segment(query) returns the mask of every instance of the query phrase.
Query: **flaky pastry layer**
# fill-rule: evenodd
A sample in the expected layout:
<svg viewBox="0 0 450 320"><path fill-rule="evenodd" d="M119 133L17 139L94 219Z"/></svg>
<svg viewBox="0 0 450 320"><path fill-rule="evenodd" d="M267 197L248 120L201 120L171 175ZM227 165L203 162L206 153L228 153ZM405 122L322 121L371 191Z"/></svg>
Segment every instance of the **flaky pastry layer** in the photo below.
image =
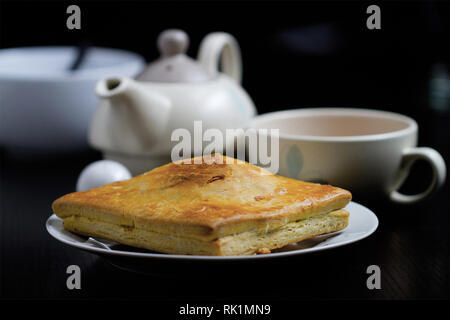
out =
<svg viewBox="0 0 450 320"><path fill-rule="evenodd" d="M64 228L71 231L88 236L99 237L124 244L159 252L174 254L207 255L221 256L240 255L248 255L260 252L269 252L274 249L309 238L323 234L341 230L347 226L349 213L343 209L289 223L275 229L266 231L246 231L238 234L225 236L215 240L203 240L188 238L175 234L165 234L142 229L126 227L78 216L67 217L63 221Z"/></svg>

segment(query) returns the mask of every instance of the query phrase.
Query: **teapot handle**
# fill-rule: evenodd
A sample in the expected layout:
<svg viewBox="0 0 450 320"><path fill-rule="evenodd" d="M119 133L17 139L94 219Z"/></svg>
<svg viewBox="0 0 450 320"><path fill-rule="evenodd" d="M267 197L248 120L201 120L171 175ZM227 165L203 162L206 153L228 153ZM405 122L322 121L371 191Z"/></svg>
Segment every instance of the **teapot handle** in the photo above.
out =
<svg viewBox="0 0 450 320"><path fill-rule="evenodd" d="M220 58L220 64L223 72L240 84L242 79L242 64L239 46L235 38L230 34L222 32L216 32L208 35L201 42L198 55L198 59L203 66L213 75L215 75L219 73L218 67Z"/></svg>

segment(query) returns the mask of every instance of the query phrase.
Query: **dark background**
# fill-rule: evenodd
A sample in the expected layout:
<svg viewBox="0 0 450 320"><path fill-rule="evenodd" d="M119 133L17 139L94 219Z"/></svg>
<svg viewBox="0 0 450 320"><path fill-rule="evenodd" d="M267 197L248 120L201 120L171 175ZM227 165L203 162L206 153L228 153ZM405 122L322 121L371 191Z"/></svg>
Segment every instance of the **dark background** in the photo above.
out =
<svg viewBox="0 0 450 320"><path fill-rule="evenodd" d="M408 2L253 2L64 2L2 2L0 9L0 47L85 44L121 48L138 52L150 61L158 57L155 43L158 33L167 28L180 28L187 31L191 39L189 54L196 57L199 41L211 31L225 31L233 34L240 43L243 59L243 85L253 99L259 113L298 107L363 107L387 110L403 113L417 120L420 128L419 145L432 147L441 152L449 168L450 122L448 110L433 108L431 83L433 66L439 63L448 73L450 54L449 1ZM60 244L45 233L44 224L51 211L49 204L60 195L73 191L77 176L85 165L101 157L96 151L54 159L18 161L2 152L0 193L1 223L1 267L0 297L8 299L118 298L123 299L146 298L184 302L190 299L210 299L223 302L229 299L284 300L313 299L449 299L449 240L450 212L448 182L432 200L408 207L391 204L386 201L359 201L375 211L380 220L379 230L371 237L359 243L327 252L262 264L237 266L245 271L239 272L226 266L213 266L199 276L194 272L197 265L179 266L182 277L145 276L118 270L103 259ZM413 193L423 190L430 178L430 169L419 161L402 191ZM83 290L69 292L65 286L65 268L70 264L79 264L83 272ZM371 264L381 265L383 290L368 291L366 287L366 267ZM66 7L74 3L79 4L82 12L82 30L66 29ZM382 30L367 30L366 25L368 4L378 4L381 8Z"/></svg>
<svg viewBox="0 0 450 320"><path fill-rule="evenodd" d="M163 2L81 2L77 1L31 2L2 2L0 46L4 48L18 46L87 44L101 46L122 48L140 53L150 62L159 56L155 44L158 33L167 28L181 28L188 32L191 42L188 54L196 56L199 43L206 34L213 31L224 31L232 33L238 40L242 50L244 73L244 86L252 97L260 113L293 107L318 106L355 106L394 110L413 115L428 106L428 87L432 66L435 62L441 62L448 68L450 55L449 50L450 29L449 24L450 3L445 1L409 2L398 1L380 2L328 2L324 1L306 2L220 2L216 1L186 2L167 1ZM70 3L79 3L82 13L82 30L68 30L65 26L67 17L66 8ZM378 4L382 8L382 30L370 30L366 28L366 9L368 4Z"/></svg>

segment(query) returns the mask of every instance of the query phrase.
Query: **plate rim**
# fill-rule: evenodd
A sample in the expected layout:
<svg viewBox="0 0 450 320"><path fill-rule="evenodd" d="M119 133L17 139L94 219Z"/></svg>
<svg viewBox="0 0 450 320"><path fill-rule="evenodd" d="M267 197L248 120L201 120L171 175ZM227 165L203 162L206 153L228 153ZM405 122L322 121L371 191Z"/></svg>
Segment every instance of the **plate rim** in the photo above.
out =
<svg viewBox="0 0 450 320"><path fill-rule="evenodd" d="M268 254L256 255L234 256L213 256L191 255L170 254L162 253L153 253L135 252L120 250L109 250L101 248L87 246L82 243L78 243L67 240L59 236L59 232L55 232L50 223L55 219L62 220L53 213L46 221L46 230L55 239L67 245L86 251L102 255L103 254L130 258L149 259L159 259L197 261L227 261L231 260L235 261L254 260L277 258L287 257L295 255L299 255L309 253L318 252L343 246L365 239L374 233L380 224L378 218L374 212L368 208L354 201L350 201L346 207L353 205L358 207L368 213L374 222L370 229L365 233L350 239L320 247L314 247L283 252L277 252ZM345 228L343 231L339 231L338 233L345 232Z"/></svg>

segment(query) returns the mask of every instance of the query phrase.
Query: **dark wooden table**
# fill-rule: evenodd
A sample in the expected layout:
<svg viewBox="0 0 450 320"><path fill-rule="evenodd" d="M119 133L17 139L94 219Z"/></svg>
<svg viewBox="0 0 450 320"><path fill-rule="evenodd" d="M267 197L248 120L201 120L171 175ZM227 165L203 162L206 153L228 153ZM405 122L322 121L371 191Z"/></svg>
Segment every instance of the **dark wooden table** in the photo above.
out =
<svg viewBox="0 0 450 320"><path fill-rule="evenodd" d="M355 199L373 210L380 220L379 228L372 236L360 242L328 251L270 261L228 265L224 264L213 264L205 267L197 264L162 265L148 266L150 273L172 268L177 270L168 275L146 275L120 270L101 257L59 243L48 234L44 223L51 213L50 205L57 197L74 190L76 178L84 166L101 157L95 152L74 155L56 156L44 159L38 157L18 160L3 152L1 167L0 291L0 299L146 299L158 301L171 300L181 304L189 301L206 300L219 302L231 300L271 301L313 299L449 299L449 251L450 224L449 191L448 182L432 200L410 206L393 205L387 201L367 201ZM426 113L418 120L421 128L420 144L437 148L449 160L449 118ZM426 165L418 163L408 183L410 192L420 190L430 177ZM73 264L80 266L82 273L82 290L68 290L66 286L66 267ZM368 266L375 264L381 268L381 290L368 290L366 283Z"/></svg>

